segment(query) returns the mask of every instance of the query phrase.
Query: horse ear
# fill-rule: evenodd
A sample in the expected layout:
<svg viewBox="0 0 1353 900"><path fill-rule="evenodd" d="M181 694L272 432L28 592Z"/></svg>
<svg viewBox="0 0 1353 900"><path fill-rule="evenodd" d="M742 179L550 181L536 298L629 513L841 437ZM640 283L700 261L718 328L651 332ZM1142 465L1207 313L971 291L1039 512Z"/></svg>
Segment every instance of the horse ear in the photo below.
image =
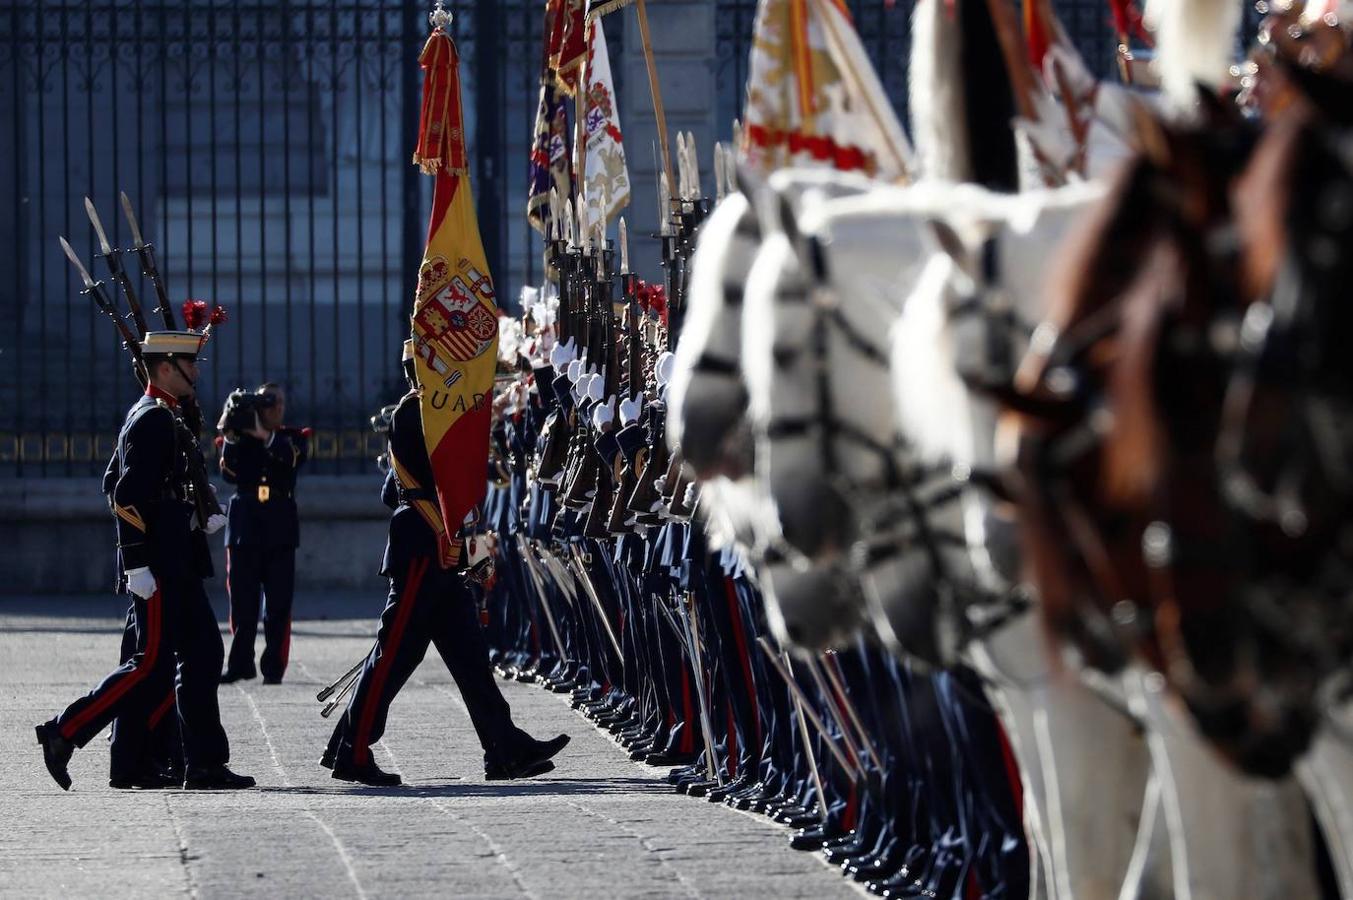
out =
<svg viewBox="0 0 1353 900"><path fill-rule="evenodd" d="M1129 107L1133 124L1136 149L1155 165L1162 168L1168 165L1171 158L1170 143L1167 131L1158 116L1154 113L1140 100L1132 97Z"/></svg>

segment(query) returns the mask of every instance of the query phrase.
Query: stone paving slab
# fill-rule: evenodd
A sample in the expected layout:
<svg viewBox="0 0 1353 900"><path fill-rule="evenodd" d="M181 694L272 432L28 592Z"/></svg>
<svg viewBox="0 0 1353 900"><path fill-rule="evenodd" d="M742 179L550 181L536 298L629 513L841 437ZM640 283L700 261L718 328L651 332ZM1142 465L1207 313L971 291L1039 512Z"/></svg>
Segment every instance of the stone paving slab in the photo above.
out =
<svg viewBox="0 0 1353 900"><path fill-rule="evenodd" d="M220 688L222 714L232 745L232 768L257 777L260 788L243 792L119 792L107 787L107 748L102 735L75 756L71 766L74 790L64 794L49 780L31 729L99 680L115 663L124 606L116 597L0 598L0 858L0 896L400 897L445 896L486 898L629 897L852 897L860 892L815 857L789 850L786 830L757 817L676 794L662 781L665 771L630 762L621 749L554 694L515 682L503 685L517 722L539 737L567 731L574 738L549 775L522 783L483 782L482 755L453 682L433 653L392 707L388 734L376 751L379 764L402 774L407 784L394 790L358 787L332 780L316 763L330 729L313 697L319 687L341 674L368 649L383 597L299 596L297 607L316 617L297 621L287 682L265 687L258 680Z"/></svg>

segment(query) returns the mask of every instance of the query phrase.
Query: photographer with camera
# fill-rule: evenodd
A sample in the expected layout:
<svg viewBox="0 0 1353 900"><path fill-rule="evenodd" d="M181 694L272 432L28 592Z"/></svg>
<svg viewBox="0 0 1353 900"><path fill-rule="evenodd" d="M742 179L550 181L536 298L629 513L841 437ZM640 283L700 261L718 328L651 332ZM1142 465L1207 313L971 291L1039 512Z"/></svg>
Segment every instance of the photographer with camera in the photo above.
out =
<svg viewBox="0 0 1353 900"><path fill-rule="evenodd" d="M265 684L279 684L286 670L289 652L296 549L299 545L299 522L294 493L299 469L308 457L310 430L285 427L286 395L278 384L265 383L252 393L237 388L227 399L218 428L224 440L220 461L224 480L237 488L228 505L226 534L227 586L233 639L221 684L256 676L254 648L261 608L266 646L258 663Z"/></svg>

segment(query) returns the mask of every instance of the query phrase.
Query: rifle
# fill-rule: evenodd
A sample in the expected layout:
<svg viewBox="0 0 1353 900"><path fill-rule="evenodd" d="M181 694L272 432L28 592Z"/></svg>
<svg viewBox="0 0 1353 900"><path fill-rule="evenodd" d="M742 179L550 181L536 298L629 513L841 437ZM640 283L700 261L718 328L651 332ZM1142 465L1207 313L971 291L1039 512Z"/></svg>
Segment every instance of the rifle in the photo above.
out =
<svg viewBox="0 0 1353 900"><path fill-rule="evenodd" d="M82 280L85 288L80 292L91 297L97 308L111 319L133 361L133 371L143 391L147 383L147 374L144 367L139 339L131 330L103 288L103 282L94 280L64 236L59 236L59 241L64 252Z"/></svg>
<svg viewBox="0 0 1353 900"><path fill-rule="evenodd" d="M94 229L101 248L101 253L113 278L122 288L127 300L130 314L137 328L138 338L143 338L148 329L139 301L130 279L121 261L121 250L111 246L99 216L90 198L85 197L85 208L89 219Z"/></svg>
<svg viewBox="0 0 1353 900"><path fill-rule="evenodd" d="M603 403L609 403L620 394L621 382L620 336L612 301L611 251L602 246L597 253L597 288L598 314L603 351L606 355L604 373ZM609 536L609 522L624 459L617 450L615 458L609 463L602 457L601 442L606 432L594 433L592 450L597 462L596 490L584 533L591 537L604 538ZM612 434L619 428L618 418L612 418Z"/></svg>
<svg viewBox="0 0 1353 900"><path fill-rule="evenodd" d="M205 528L208 518L223 512L211 489L200 444L196 435L185 420L191 410L195 412L200 423L200 412L194 402L174 416L176 432L185 445L189 479L188 492L200 525ZM81 292L90 295L99 310L112 320L133 360L133 370L142 389L146 387L148 378L139 339L128 326L116 306L103 289L103 283L93 279L63 235L58 238L64 252L79 274L86 288Z"/></svg>
<svg viewBox="0 0 1353 900"><path fill-rule="evenodd" d="M121 205L131 230L134 242L133 249L137 254L141 262L143 275L151 281L157 296L158 306L155 312L160 314L166 330L178 330L171 304L168 298L166 287L157 267L153 246L144 240L130 201L125 192L120 192Z"/></svg>

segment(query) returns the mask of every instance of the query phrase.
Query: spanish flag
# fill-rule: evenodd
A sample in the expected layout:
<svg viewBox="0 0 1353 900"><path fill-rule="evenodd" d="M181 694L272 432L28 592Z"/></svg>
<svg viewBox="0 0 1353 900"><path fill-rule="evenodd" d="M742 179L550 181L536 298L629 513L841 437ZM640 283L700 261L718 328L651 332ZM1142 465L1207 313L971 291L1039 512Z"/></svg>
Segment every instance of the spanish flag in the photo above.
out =
<svg viewBox="0 0 1353 900"><path fill-rule="evenodd" d="M432 209L424 257L420 268L412 320L416 373L421 392L422 423L450 555L455 556L455 537L465 515L480 502L486 492L491 400L494 378L498 332L495 295L476 219L466 159L456 47L442 27L432 32L420 56L424 82L419 138L412 161L435 178Z"/></svg>

